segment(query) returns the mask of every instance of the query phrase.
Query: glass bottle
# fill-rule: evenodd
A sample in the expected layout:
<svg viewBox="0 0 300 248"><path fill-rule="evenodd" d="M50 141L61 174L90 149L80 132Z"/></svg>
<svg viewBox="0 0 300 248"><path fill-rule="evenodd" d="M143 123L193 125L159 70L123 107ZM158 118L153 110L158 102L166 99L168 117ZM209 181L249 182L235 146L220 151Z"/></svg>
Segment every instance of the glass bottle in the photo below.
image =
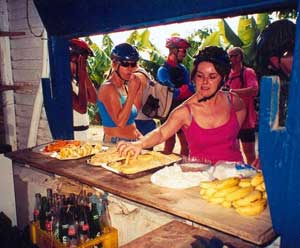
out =
<svg viewBox="0 0 300 248"><path fill-rule="evenodd" d="M39 218L41 207L41 195L40 193L36 193L35 196L35 205L33 213L33 219L35 222L39 220Z"/></svg>

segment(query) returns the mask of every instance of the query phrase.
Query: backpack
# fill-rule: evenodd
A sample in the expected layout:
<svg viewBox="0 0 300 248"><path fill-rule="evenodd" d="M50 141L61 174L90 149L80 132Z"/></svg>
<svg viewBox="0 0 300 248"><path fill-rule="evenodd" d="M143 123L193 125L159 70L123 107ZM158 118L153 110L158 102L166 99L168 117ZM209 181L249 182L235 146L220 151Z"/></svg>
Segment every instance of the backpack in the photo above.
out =
<svg viewBox="0 0 300 248"><path fill-rule="evenodd" d="M241 70L239 75L228 79L229 81L230 79L230 82L235 79L238 78L239 78L239 79L241 83L241 88L244 88L245 84L244 74L245 70L245 69L244 65ZM259 108L260 102L259 98L260 90L257 95L257 96L254 97L254 107L256 112L259 112Z"/></svg>
<svg viewBox="0 0 300 248"><path fill-rule="evenodd" d="M135 72L139 72L143 74L148 80L148 84L145 89L143 93L142 100L142 106L141 110L144 115L150 118L154 118L161 119L166 117L169 113L171 107L173 96L173 89L154 80L152 76L144 70L143 69L139 69Z"/></svg>
<svg viewBox="0 0 300 248"><path fill-rule="evenodd" d="M239 79L241 83L241 88L244 88L245 83L244 76L244 74L245 70L244 65L241 70L239 75L229 78L226 80L230 81L231 84L231 81L237 78L239 78Z"/></svg>

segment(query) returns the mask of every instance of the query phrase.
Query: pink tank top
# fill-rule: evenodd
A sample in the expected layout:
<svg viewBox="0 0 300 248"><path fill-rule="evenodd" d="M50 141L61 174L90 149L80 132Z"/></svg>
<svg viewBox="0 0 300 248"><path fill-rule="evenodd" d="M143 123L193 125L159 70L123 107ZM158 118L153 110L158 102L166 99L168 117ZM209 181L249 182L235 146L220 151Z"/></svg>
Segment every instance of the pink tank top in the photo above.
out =
<svg viewBox="0 0 300 248"><path fill-rule="evenodd" d="M240 146L237 138L240 128L234 109L231 106L230 116L229 120L224 124L218 127L210 129L203 128L198 125L195 121L192 115L191 116L192 120L189 127L183 127L182 129L184 132L188 143L189 149L189 155L190 159L194 159L202 163L215 164L219 161L224 161L243 162L243 158L240 150ZM190 107L186 105L190 113L191 113Z"/></svg>

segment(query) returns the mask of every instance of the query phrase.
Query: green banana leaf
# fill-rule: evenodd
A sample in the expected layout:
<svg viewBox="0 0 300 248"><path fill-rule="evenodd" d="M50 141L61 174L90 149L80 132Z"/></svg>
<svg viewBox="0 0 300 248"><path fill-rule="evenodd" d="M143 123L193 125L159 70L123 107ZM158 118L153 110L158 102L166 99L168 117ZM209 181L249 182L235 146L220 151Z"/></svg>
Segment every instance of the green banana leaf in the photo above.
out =
<svg viewBox="0 0 300 248"><path fill-rule="evenodd" d="M146 49L153 49L153 46L150 41L150 31L147 29L146 29L140 34L140 38L141 48Z"/></svg>
<svg viewBox="0 0 300 248"><path fill-rule="evenodd" d="M109 58L110 56L111 51L114 46L114 44L112 40L109 35L105 34L103 37L102 42L102 49Z"/></svg>
<svg viewBox="0 0 300 248"><path fill-rule="evenodd" d="M249 18L246 16L244 16L239 19L238 28L237 30L239 38L242 40L244 46L248 46L254 41L256 37L257 31L256 23L253 17Z"/></svg>
<svg viewBox="0 0 300 248"><path fill-rule="evenodd" d="M134 30L129 36L126 41L128 43L134 45L140 40L140 38L137 30Z"/></svg>
<svg viewBox="0 0 300 248"><path fill-rule="evenodd" d="M256 19L257 28L259 31L260 33L269 23L270 25L270 18L269 14L265 13L259 13L261 14L257 14Z"/></svg>
<svg viewBox="0 0 300 248"><path fill-rule="evenodd" d="M201 45L201 49L206 47L207 46L221 46L220 41L220 35L219 31L217 31L212 33L203 41L203 43Z"/></svg>
<svg viewBox="0 0 300 248"><path fill-rule="evenodd" d="M111 63L110 57L95 43L92 43L90 46L93 51L95 55L94 57L89 57L88 62L88 70L90 78L95 84L99 85L105 80L105 76L106 72L110 69Z"/></svg>
<svg viewBox="0 0 300 248"><path fill-rule="evenodd" d="M237 47L241 47L243 44L243 42L240 37L236 34L235 33L230 27L227 22L223 19L222 19L224 26L224 31L226 39L230 42L231 45L232 43L232 46Z"/></svg>
<svg viewBox="0 0 300 248"><path fill-rule="evenodd" d="M218 21L218 26L220 34L222 37L224 46L228 47L230 44L230 43L226 37L225 33L225 29L224 24L225 20L223 19Z"/></svg>

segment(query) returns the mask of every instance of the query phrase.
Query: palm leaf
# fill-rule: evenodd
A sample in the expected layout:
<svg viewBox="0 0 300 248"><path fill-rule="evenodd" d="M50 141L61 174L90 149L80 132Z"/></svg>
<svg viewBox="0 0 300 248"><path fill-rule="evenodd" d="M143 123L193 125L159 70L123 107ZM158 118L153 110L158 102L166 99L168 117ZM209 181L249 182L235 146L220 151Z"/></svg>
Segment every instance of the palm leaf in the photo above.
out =
<svg viewBox="0 0 300 248"><path fill-rule="evenodd" d="M258 29L260 33L270 22L270 16L266 13L259 13L261 14L257 14L256 19L257 29L258 27Z"/></svg>
<svg viewBox="0 0 300 248"><path fill-rule="evenodd" d="M220 35L219 31L217 31L212 33L203 41L202 45L201 43L201 48L205 48L207 46L221 46L220 41Z"/></svg>
<svg viewBox="0 0 300 248"><path fill-rule="evenodd" d="M244 16L239 19L238 30L238 34L244 45L245 46L247 46L252 43L256 35L256 27L255 20L253 23L254 18L249 18L245 16Z"/></svg>
<svg viewBox="0 0 300 248"><path fill-rule="evenodd" d="M243 44L243 42L237 34L235 34L235 33L230 27L227 22L223 19L222 22L223 20L224 31L226 39L231 43L229 44L231 44L236 47L241 47Z"/></svg>
<svg viewBox="0 0 300 248"><path fill-rule="evenodd" d="M225 20L223 19L218 21L218 26L220 34L222 37L224 45L225 46L227 47L230 43L226 37L225 32L224 22Z"/></svg>

